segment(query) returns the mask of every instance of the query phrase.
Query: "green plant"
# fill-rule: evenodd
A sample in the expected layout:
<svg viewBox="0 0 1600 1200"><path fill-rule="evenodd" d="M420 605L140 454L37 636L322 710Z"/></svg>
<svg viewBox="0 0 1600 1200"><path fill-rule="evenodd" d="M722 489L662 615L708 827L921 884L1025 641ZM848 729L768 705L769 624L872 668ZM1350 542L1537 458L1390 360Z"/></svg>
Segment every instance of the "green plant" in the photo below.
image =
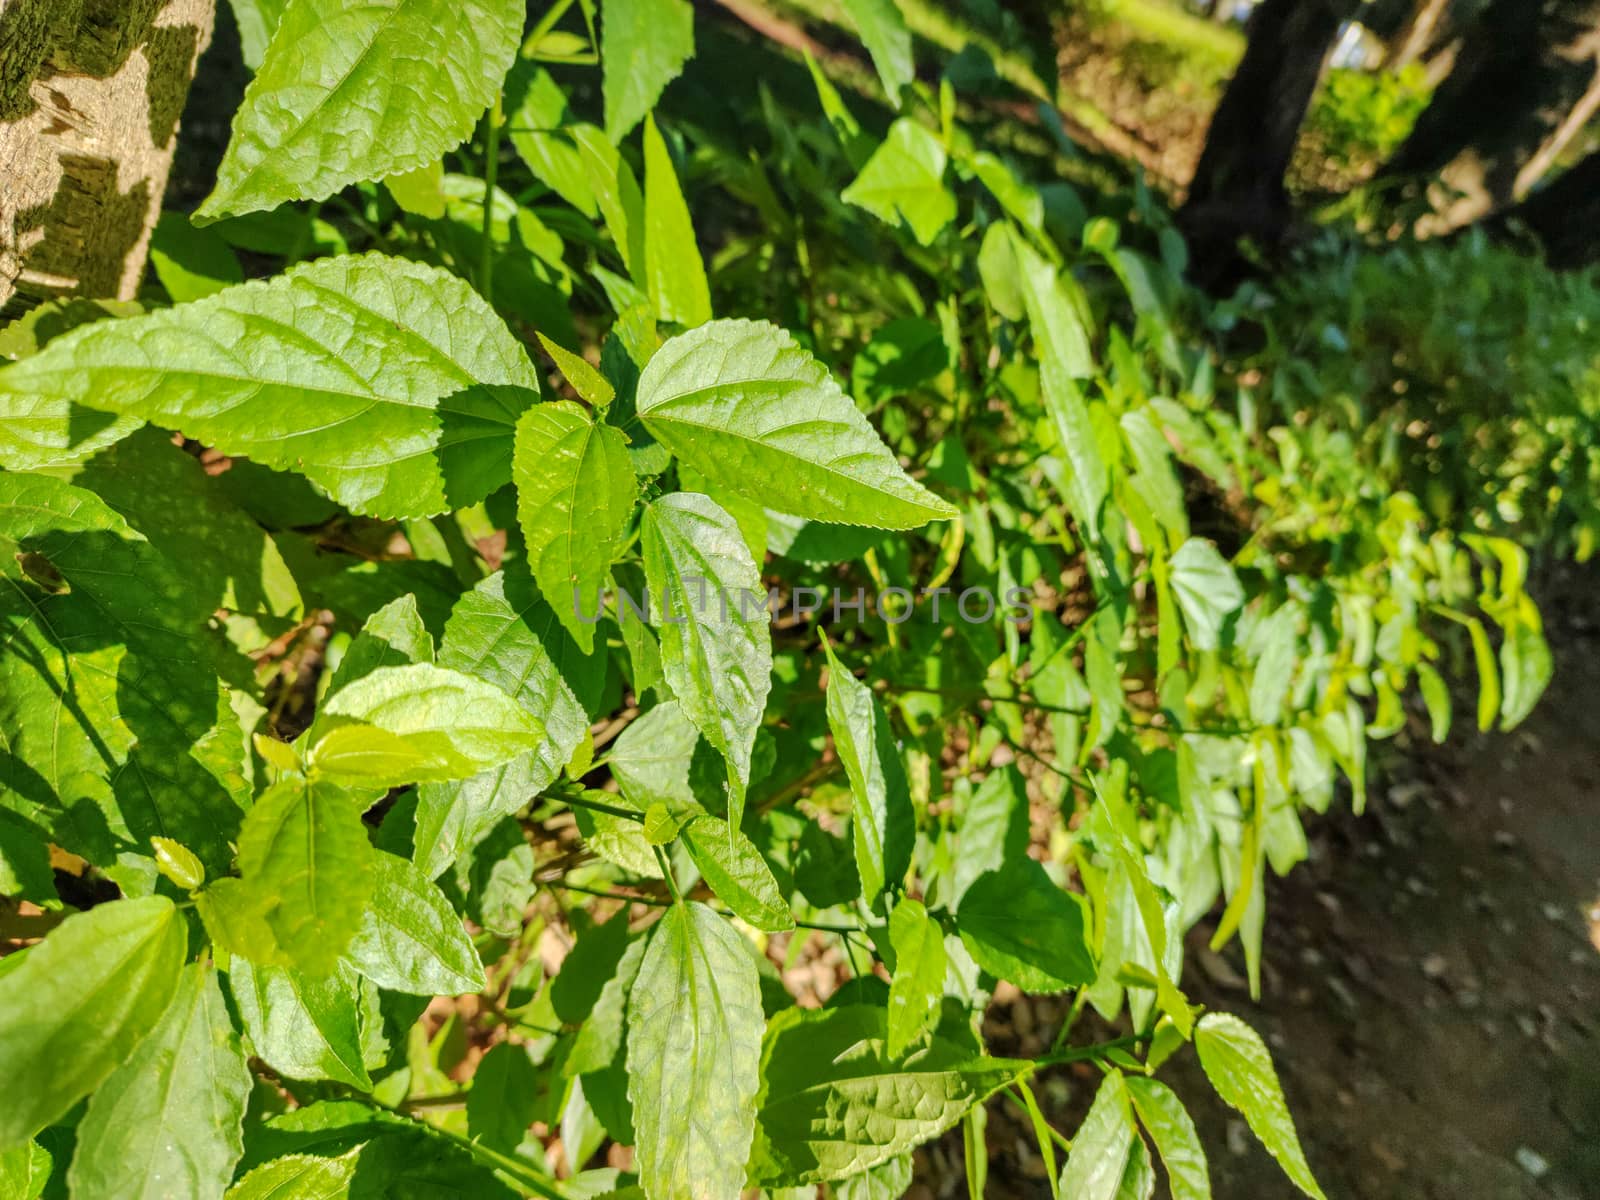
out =
<svg viewBox="0 0 1600 1200"><path fill-rule="evenodd" d="M1600 465L1593 448L1600 437L1600 373L1591 336L1600 320L1600 286L1594 272L1551 272L1539 260L1490 242L1478 233L1441 245L1403 245L1376 252L1356 252L1327 240L1307 248L1295 270L1271 290L1247 300L1250 321L1259 321L1267 342L1250 362L1263 375L1274 409L1288 421L1315 408L1321 419L1357 443L1375 484L1416 494L1438 527L1505 536L1588 559L1600 533L1595 501Z"/></svg>
<svg viewBox="0 0 1600 1200"><path fill-rule="evenodd" d="M1433 96L1425 67L1415 63L1398 72L1337 68L1329 71L1309 110L1302 135L1334 169L1343 172L1369 171L1390 158L1410 132Z"/></svg>
<svg viewBox="0 0 1600 1200"><path fill-rule="evenodd" d="M0 762L0 893L40 908L13 928L51 932L0 961L0 1176L27 1196L62 1179L74 1195L643 1195L660 1200L826 1185L837 1195L897 1194L910 1184L910 1150L1004 1098L1029 1113L1047 1163L1061 1160L1028 1081L1050 1065L1094 1061L1105 1075L1053 1188L1070 1198L1151 1194L1153 1142L1179 1198L1208 1195L1203 1151L1179 1099L1152 1076L1186 1045L1303 1192L1318 1196L1264 1044L1233 1016L1199 1012L1182 993L1183 934L1221 903L1214 943L1239 938L1258 982L1267 867L1283 873L1306 854L1301 809L1327 807L1342 777L1361 802L1367 739L1397 731L1414 682L1441 737L1452 710L1441 669L1465 629L1482 675L1479 724L1515 724L1539 695L1543 642L1513 542L1451 536L1375 472L1356 437L1324 420L1273 422L1191 335L1213 313L1181 284L1183 245L1146 193L1091 204L974 140L949 82L929 90L894 56L910 43L891 3L852 5L900 115L870 133L814 64L803 102L780 76L723 109L688 74L668 110L661 95L697 48L686 0L554 4L524 38L520 2L289 3L244 102L204 227L174 221L142 315L76 302L42 308L6 332L0 383ZM987 1054L980 1019L998 981L1073 1000L1051 1051L1027 1060ZM801 1008L775 966L818 941L851 976L821 1007ZM634 1172L585 1167L605 1140L634 1148ZM1090 1006L1127 1033L1084 1043L1077 1017ZM236 249L285 266L244 284ZM527 1131L561 1128L561 1164ZM50 846L86 865L54 876Z"/></svg>

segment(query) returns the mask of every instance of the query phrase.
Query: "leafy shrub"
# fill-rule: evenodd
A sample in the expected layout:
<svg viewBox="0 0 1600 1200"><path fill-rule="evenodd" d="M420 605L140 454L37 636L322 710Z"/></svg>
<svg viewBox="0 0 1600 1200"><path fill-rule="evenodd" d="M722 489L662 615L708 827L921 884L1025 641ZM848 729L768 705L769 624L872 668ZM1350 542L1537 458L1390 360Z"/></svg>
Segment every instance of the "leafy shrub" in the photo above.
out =
<svg viewBox="0 0 1600 1200"><path fill-rule="evenodd" d="M1311 412L1357 441L1376 486L1415 493L1439 527L1504 535L1588 557L1600 532L1596 501L1600 464L1594 450L1600 430L1600 356L1594 348L1594 330L1600 326L1600 280L1592 273L1555 273L1537 260L1473 234L1446 245L1409 243L1374 254L1328 243L1314 249L1271 292L1248 297L1245 305L1266 331L1266 343L1251 362L1267 376L1273 408L1289 420Z"/></svg>
<svg viewBox="0 0 1600 1200"><path fill-rule="evenodd" d="M1185 1044L1302 1191L1318 1197L1264 1045L1234 1016L1199 1012L1182 994L1183 934L1220 904L1215 945L1238 938L1258 984L1267 869L1286 872L1307 853L1301 812L1364 793L1367 740L1398 731L1414 684L1442 738L1458 628L1480 674L1478 724L1514 725L1535 702L1549 666L1515 542L1437 523L1344 420L1272 406L1224 374L1196 330L1228 320L1182 286L1183 245L1149 195L1088 199L982 144L910 70L910 38L889 5L848 4L901 115L870 133L822 74L763 77L753 96L713 97L750 73L709 61L659 103L697 44L682 0L611 4L597 40L591 5L558 4L522 42L520 2L375 6L331 22L332 0L294 0L262 57L202 227L169 222L146 312L52 305L7 331L0 381L0 568L2 572L0 890L60 924L0 964L0 1171L26 1195L62 1180L73 1194L736 1196L744 1185L895 1195L910 1184L910 1152L1001 1096L1029 1112L1053 1176L1060 1157L1028 1082L1048 1065L1093 1060L1106 1074L1056 1182L1065 1196L1149 1195L1153 1143L1179 1196L1207 1195L1204 1155L1179 1098L1152 1076ZM1074 1045L1072 1020L1036 1060L988 1055L980 1019L1000 980L1125 1022L1116 1040ZM775 966L824 944L851 975L820 1007L801 1007ZM633 1147L632 1171L587 1167L605 1141ZM285 268L240 284L239 249ZM559 1165L528 1129L561 1129Z"/></svg>
<svg viewBox="0 0 1600 1200"><path fill-rule="evenodd" d="M1389 159L1407 137L1432 96L1425 67L1413 63L1399 72L1334 68L1329 71L1310 108L1302 135L1317 155L1338 171L1362 173Z"/></svg>

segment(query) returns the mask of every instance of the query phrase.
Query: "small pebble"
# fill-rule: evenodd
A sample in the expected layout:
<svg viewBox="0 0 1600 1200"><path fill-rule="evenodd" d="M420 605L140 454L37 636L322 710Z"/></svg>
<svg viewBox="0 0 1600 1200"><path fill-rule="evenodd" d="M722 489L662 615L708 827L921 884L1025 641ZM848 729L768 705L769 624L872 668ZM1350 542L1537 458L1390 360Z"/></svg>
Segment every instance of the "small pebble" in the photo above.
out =
<svg viewBox="0 0 1600 1200"><path fill-rule="evenodd" d="M1530 1176L1536 1180L1542 1179L1550 1170L1550 1165L1547 1160L1533 1150L1525 1146L1520 1146L1515 1153L1515 1159L1518 1165Z"/></svg>

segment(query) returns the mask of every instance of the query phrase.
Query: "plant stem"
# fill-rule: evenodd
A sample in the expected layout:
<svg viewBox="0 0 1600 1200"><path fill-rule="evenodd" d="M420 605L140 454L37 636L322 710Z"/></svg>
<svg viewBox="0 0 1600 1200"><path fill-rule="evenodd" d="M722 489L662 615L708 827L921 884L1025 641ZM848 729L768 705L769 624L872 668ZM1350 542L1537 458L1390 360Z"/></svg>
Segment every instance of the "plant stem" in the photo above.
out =
<svg viewBox="0 0 1600 1200"><path fill-rule="evenodd" d="M636 903L650 907L665 908L672 906L673 901L596 888L556 881L544 885L599 898ZM795 919L795 925L799 928L815 931L844 935L869 933L865 927L815 922ZM734 915L725 912L721 915Z"/></svg>
<svg viewBox="0 0 1600 1200"><path fill-rule="evenodd" d="M478 1142L445 1129L413 1118L403 1110L385 1105L368 1095L349 1089L347 1097L377 1111L398 1115L427 1134L455 1144L475 1159L511 1178L521 1187L547 1200L569 1200L568 1196L550 1179L537 1171L531 1164L513 1156L500 1153Z"/></svg>
<svg viewBox="0 0 1600 1200"><path fill-rule="evenodd" d="M1035 1068L1102 1059L1111 1051L1122 1049L1131 1049L1151 1040L1152 1034L1136 1034L1102 1043L1055 1052L1033 1060Z"/></svg>
<svg viewBox="0 0 1600 1200"><path fill-rule="evenodd" d="M1088 988L1080 988L1075 997L1069 1012L1052 1044L1052 1052L1059 1051L1066 1041L1083 1010L1088 998Z"/></svg>
<svg viewBox="0 0 1600 1200"><path fill-rule="evenodd" d="M484 299L493 305L493 280L495 249L493 234L494 205L497 194L497 186L501 129L503 122L503 93L497 93L488 115L485 139L484 193L481 254L479 274L479 286Z"/></svg>
<svg viewBox="0 0 1600 1200"><path fill-rule="evenodd" d="M1042 1118L1036 1122L1032 1121L1034 1114L1026 1100L1013 1089L1008 1087L1002 1092L1008 1100L1022 1110L1023 1114L1028 1117L1035 1127L1048 1132L1050 1139L1068 1153L1071 1149L1071 1141ZM1019 1086L1026 1087L1025 1083Z"/></svg>
<svg viewBox="0 0 1600 1200"><path fill-rule="evenodd" d="M619 818L642 823L643 815L634 810L571 796L562 796L560 801L572 807L590 810L614 816Z"/></svg>
<svg viewBox="0 0 1600 1200"><path fill-rule="evenodd" d="M672 895L672 902L677 905L682 905L684 901L672 872L670 863L661 846L653 845L652 847L664 879Z"/></svg>

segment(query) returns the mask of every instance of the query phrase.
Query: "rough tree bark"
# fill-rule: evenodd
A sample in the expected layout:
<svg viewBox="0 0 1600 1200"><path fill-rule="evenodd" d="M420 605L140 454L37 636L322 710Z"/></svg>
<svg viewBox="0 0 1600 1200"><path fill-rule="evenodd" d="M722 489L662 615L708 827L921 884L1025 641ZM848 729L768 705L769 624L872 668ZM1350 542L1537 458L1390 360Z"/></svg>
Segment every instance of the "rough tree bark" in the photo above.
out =
<svg viewBox="0 0 1600 1200"><path fill-rule="evenodd" d="M1236 265L1238 241L1246 237L1269 247L1280 242L1293 214L1284 181L1302 124L1328 55L1342 25L1357 9L1361 0L1264 0L1251 17L1245 54L1212 119L1207 141L1179 221L1189 239L1195 278L1202 283L1221 283Z"/></svg>
<svg viewBox="0 0 1600 1200"><path fill-rule="evenodd" d="M1414 131L1382 173L1388 179L1431 179L1436 211L1419 226L1419 233L1438 233L1457 228L1523 199L1550 169L1573 138L1600 109L1600 0L1492 0L1469 33L1453 72L1445 79Z"/></svg>
<svg viewBox="0 0 1600 1200"><path fill-rule="evenodd" d="M215 0L0 0L0 310L10 315L43 299L68 294L128 300L137 288L172 160L178 122L199 55L211 39Z"/></svg>

